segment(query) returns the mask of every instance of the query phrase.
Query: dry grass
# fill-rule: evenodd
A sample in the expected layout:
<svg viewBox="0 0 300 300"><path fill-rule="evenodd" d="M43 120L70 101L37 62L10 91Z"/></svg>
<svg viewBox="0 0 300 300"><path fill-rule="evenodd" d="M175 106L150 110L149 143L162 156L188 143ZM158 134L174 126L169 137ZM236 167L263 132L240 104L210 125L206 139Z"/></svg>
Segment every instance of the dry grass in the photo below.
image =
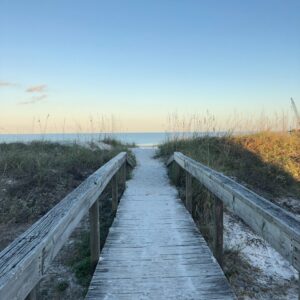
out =
<svg viewBox="0 0 300 300"><path fill-rule="evenodd" d="M263 132L254 135L234 136L212 137L208 136L174 140L161 145L158 152L159 156L167 157L175 151L179 151L241 182L259 193L271 198L285 196L300 198L300 136L296 133L285 133Z"/></svg>
<svg viewBox="0 0 300 300"><path fill-rule="evenodd" d="M237 137L233 139L243 147L256 155L265 163L274 165L280 168L292 176L295 180L300 181L300 134L296 132L288 133L284 133L264 132L259 134Z"/></svg>

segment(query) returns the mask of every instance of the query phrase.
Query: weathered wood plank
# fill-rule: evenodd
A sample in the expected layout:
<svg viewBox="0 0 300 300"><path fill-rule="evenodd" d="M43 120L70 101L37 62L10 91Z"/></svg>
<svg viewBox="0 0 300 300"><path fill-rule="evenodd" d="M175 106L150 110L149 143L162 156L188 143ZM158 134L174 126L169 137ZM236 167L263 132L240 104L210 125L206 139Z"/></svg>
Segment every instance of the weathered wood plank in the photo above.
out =
<svg viewBox="0 0 300 300"><path fill-rule="evenodd" d="M186 187L186 197L185 202L187 210L192 214L193 206L192 200L193 202L192 195L192 176L188 173L190 172L186 172L186 177L185 181Z"/></svg>
<svg viewBox="0 0 300 300"><path fill-rule="evenodd" d="M125 190L126 186L127 172L127 167L125 163L124 163L122 168L121 169L122 185L123 190Z"/></svg>
<svg viewBox="0 0 300 300"><path fill-rule="evenodd" d="M99 211L99 200L97 199L94 203L89 210L90 230L90 238L91 264L93 271L96 266L97 265L100 253L100 232Z"/></svg>
<svg viewBox="0 0 300 300"><path fill-rule="evenodd" d="M115 214L117 210L118 204L118 178L117 174L115 174L112 179L111 183L112 187L112 212Z"/></svg>
<svg viewBox="0 0 300 300"><path fill-rule="evenodd" d="M291 214L274 204L234 181L228 177L207 167L200 163L195 161L179 152L174 152L174 160L185 170L198 180L224 203L230 210L236 214L256 232L266 240L284 257L298 270L300 270L299 266L300 258L300 222Z"/></svg>
<svg viewBox="0 0 300 300"><path fill-rule="evenodd" d="M0 253L0 300L24 299L39 281L49 266L56 255L80 221L97 199L114 175L126 160L126 154L124 151L108 162L89 177L80 185L25 232Z"/></svg>
<svg viewBox="0 0 300 300"><path fill-rule="evenodd" d="M215 260L205 241L199 232L190 215L181 201L178 197L176 189L170 185L165 169L162 163L152 158L155 150L151 149L136 149L135 153L138 161L138 166L135 170L132 179L127 182L127 188L120 202L117 213L101 254L101 259L98 264L91 283L86 299L92 300L107 299L124 299L128 300L141 299L159 300L164 299L223 299L234 299L234 296L220 267Z"/></svg>
<svg viewBox="0 0 300 300"><path fill-rule="evenodd" d="M213 210L214 208L213 227L213 252L220 266L222 267L223 263L223 202L217 198L215 197L214 196Z"/></svg>

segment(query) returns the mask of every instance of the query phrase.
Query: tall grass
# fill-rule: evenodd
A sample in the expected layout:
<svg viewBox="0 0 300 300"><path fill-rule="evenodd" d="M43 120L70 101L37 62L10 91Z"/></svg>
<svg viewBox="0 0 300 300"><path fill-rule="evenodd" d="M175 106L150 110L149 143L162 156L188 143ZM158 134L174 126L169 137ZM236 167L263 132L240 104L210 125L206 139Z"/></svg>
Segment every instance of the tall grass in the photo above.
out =
<svg viewBox="0 0 300 300"><path fill-rule="evenodd" d="M285 112L271 114L267 115L263 112L258 116L240 120L240 116L235 113L226 122L226 126L211 113L207 111L203 114L180 116L176 113L170 115L168 121L170 134L167 138L165 143L159 146L159 156L167 156L176 151L180 151L205 164L243 182L259 192L267 193L273 196L286 195L299 196L300 166L300 132L288 130L296 126L295 119Z"/></svg>
<svg viewBox="0 0 300 300"><path fill-rule="evenodd" d="M262 194L273 197L285 196L300 197L300 136L295 133L282 133L264 132L253 135L212 137L208 136L202 137L196 137L188 139L177 139L160 145L158 153L159 156L167 157L175 151L179 151L196 160L230 176Z"/></svg>
<svg viewBox="0 0 300 300"><path fill-rule="evenodd" d="M219 118L214 114L208 110L201 113L181 115L175 112L168 115L167 122L166 132L169 132L167 140L181 139L195 137L201 137L206 135L213 136L226 136L237 135L270 131L279 132L287 132L297 128L297 123L295 117L290 111L284 111L271 113L267 113L263 111L259 114L243 113L234 112L226 117Z"/></svg>
<svg viewBox="0 0 300 300"><path fill-rule="evenodd" d="M0 144L0 171L1 195L3 199L0 214L0 222L32 222L49 210L52 206L62 199L62 195L73 189L83 180L89 175L121 151L127 151L129 148L119 143L110 150L102 150L96 146L92 147L86 147L75 144L63 145L58 143L44 142L33 142L26 144L20 143Z"/></svg>

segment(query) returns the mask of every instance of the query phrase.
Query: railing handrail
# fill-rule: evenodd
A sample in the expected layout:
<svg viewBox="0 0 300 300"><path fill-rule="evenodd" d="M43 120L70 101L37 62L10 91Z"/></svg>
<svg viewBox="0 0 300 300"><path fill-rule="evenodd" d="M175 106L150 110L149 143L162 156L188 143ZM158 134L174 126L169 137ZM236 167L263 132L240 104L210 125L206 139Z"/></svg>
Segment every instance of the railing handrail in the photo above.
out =
<svg viewBox="0 0 300 300"><path fill-rule="evenodd" d="M128 159L127 152L121 152L101 167L91 175L41 218L3 250L0 254L0 299L24 299L39 281L60 249L82 218L96 201L110 181Z"/></svg>
<svg viewBox="0 0 300 300"><path fill-rule="evenodd" d="M268 200L252 191L228 177L190 158L179 152L174 152L167 162L168 165L175 161L178 165L195 178L227 206L228 209L237 215L257 233L261 236L299 271L300 269L300 221L294 216Z"/></svg>

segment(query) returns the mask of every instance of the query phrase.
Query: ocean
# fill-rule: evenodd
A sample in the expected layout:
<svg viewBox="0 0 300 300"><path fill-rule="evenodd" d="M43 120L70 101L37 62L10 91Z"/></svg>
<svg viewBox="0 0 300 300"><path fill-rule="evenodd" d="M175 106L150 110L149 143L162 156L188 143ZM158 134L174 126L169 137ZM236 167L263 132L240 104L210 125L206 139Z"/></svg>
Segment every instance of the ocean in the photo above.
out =
<svg viewBox="0 0 300 300"><path fill-rule="evenodd" d="M125 143L134 143L138 146L155 146L160 144L175 137L178 138L185 138L195 136L203 136L207 135L212 136L223 136L229 133L219 131L221 132L147 132L108 133L63 133L31 134L0 134L0 143L24 142L39 141L66 142L85 142L100 141L107 137L116 139Z"/></svg>
<svg viewBox="0 0 300 300"><path fill-rule="evenodd" d="M125 143L134 143L139 146L154 146L159 144L165 141L175 135L180 133L154 132L148 132L144 133L140 132L138 133L71 133L39 134L0 134L0 143L25 142L35 141L40 140L46 141L61 142L87 142L103 140L103 138L108 137L115 138ZM191 133L183 133L188 135Z"/></svg>

